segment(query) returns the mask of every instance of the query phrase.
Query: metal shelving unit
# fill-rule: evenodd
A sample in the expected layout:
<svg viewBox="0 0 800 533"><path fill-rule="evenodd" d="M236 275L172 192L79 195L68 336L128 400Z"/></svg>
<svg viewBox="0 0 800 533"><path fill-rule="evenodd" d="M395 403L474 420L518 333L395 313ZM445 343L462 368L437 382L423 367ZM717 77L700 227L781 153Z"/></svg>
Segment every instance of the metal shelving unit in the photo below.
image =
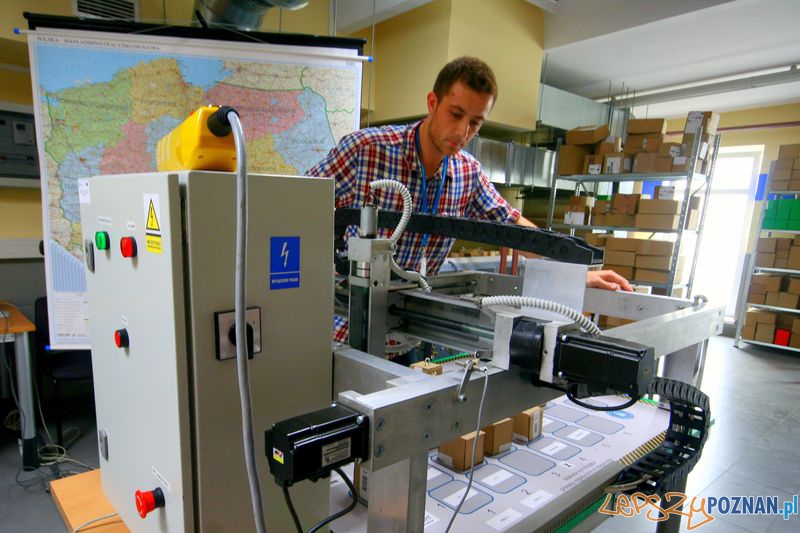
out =
<svg viewBox="0 0 800 533"><path fill-rule="evenodd" d="M691 296L695 270L715 165L720 143L720 135L715 135L712 159L709 163L707 176L694 171L699 164L698 158L702 135L702 129L698 129L695 135L695 139L690 158L690 171L683 173L678 172L658 173L636 173L558 176L558 157L556 157L555 166L551 181L547 223L548 229L568 229L571 236L577 230L596 230L675 234L676 238L670 266L669 282L665 283L657 283L631 280L636 283L667 290L669 295L677 288L686 287L686 298ZM586 184L656 181L685 181L685 189L679 218L678 229L672 230L628 227L583 225L573 225L553 223L557 180L566 180L575 182L575 195L579 194L582 188L587 192ZM697 237L689 268L688 282L684 283L675 283L675 275L684 232L696 233ZM703 196L702 206L696 230L684 230L688 216L690 198L702 192ZM693 185L699 182L699 186L693 190Z"/></svg>
<svg viewBox="0 0 800 533"><path fill-rule="evenodd" d="M755 254L750 254L747 263L747 267L744 271L739 292L739 299L736 320L736 330L734 338L734 346L739 348L740 340L747 343L792 351L800 353L800 349L791 347L741 338L746 310L750 307L785 313L800 315L800 309L794 309L748 303L747 296L751 282L753 273L768 273L800 276L800 270L765 267L758 267L754 265L755 259ZM761 206L758 221L758 236L770 236L774 234L787 235L800 235L800 230L763 229L763 222L767 204L771 196L800 195L800 191L775 191L767 188ZM770 167L769 175L772 175L774 162Z"/></svg>

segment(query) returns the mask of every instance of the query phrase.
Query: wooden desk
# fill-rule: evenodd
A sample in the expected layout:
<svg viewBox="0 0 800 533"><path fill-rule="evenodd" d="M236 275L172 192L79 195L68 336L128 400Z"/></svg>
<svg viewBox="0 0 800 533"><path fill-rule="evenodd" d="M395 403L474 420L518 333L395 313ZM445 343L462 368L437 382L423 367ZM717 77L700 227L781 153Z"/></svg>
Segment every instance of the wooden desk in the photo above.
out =
<svg viewBox="0 0 800 533"><path fill-rule="evenodd" d="M5 312L4 316L0 318L0 342L14 342L15 346L16 384L16 390L22 422L23 460L23 467L39 467L36 437L35 413L33 405L32 374L31 370L33 356L27 335L36 330L35 325L26 318L16 307L6 302L0 302L0 310Z"/></svg>
<svg viewBox="0 0 800 533"><path fill-rule="evenodd" d="M90 520L116 512L102 491L99 469L53 481L51 485L51 495L69 532ZM130 531L118 515L90 525L86 530L95 533L129 533Z"/></svg>

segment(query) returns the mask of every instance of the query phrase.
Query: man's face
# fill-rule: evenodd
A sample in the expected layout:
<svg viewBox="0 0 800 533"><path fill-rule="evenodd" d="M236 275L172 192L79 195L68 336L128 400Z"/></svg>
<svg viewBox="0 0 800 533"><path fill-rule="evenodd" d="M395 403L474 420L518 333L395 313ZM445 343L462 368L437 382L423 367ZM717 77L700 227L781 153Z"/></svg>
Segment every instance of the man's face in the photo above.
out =
<svg viewBox="0 0 800 533"><path fill-rule="evenodd" d="M494 100L492 95L476 92L458 80L439 100L434 92L429 93L427 98L429 117L429 134L431 142L439 153L445 156L451 156L455 154L468 143L476 135L492 108Z"/></svg>

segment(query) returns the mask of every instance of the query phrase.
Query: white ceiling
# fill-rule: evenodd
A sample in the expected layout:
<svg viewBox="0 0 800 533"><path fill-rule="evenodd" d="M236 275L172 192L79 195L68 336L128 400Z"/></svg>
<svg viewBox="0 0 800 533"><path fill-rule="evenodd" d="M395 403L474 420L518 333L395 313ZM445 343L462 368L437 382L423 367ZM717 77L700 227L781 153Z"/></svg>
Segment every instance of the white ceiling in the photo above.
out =
<svg viewBox="0 0 800 533"><path fill-rule="evenodd" d="M634 90L638 93L705 81L733 75L746 75L756 71L800 63L800 0L526 0L545 9L545 38L546 68L542 78L545 83L589 98L600 98L615 94ZM800 83L785 84L723 93L717 96L655 104L635 111L653 116L679 116L694 108L710 108L718 111L800 101ZM340 31L354 31L371 25L374 5L376 23L427 3L431 0L337 0L337 26Z"/></svg>

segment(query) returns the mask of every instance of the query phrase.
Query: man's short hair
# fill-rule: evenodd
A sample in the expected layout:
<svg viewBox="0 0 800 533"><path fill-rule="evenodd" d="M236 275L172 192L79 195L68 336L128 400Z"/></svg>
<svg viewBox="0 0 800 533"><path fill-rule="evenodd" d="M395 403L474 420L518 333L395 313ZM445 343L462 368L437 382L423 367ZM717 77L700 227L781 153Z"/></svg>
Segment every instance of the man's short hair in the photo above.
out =
<svg viewBox="0 0 800 533"><path fill-rule="evenodd" d="M464 83L471 89L479 93L492 95L495 102L498 94L498 88L494 73L487 63L477 58L468 56L462 56L447 63L440 71L434 83L433 91L440 101L456 82L460 81Z"/></svg>

